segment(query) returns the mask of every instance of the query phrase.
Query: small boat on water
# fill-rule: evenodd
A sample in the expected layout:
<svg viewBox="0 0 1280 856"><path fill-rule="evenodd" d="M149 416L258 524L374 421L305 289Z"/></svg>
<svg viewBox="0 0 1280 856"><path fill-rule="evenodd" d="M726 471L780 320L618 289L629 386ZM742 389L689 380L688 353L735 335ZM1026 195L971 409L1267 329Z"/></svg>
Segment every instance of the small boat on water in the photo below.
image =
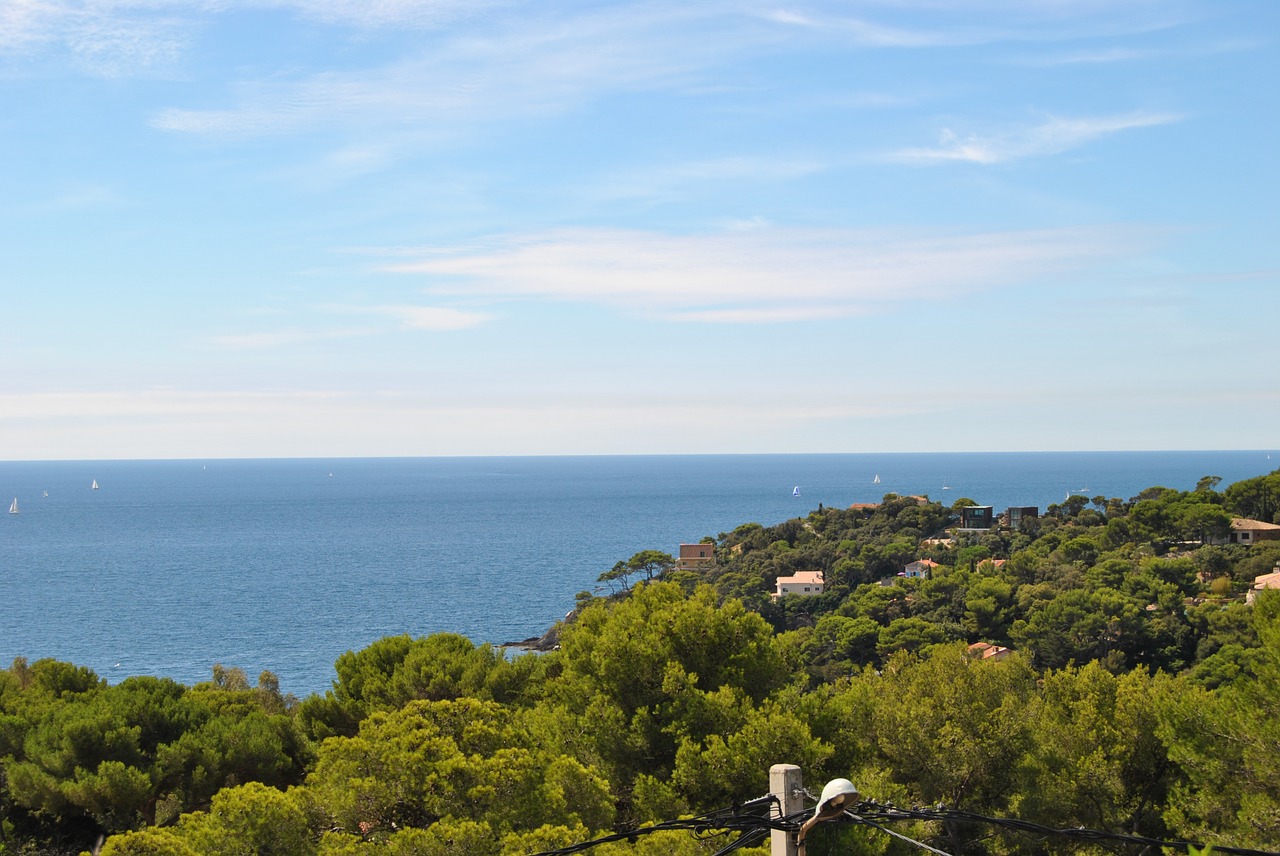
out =
<svg viewBox="0 0 1280 856"><path fill-rule="evenodd" d="M99 486L95 478L92 482L91 486L91 490L98 490Z"/></svg>
<svg viewBox="0 0 1280 856"><path fill-rule="evenodd" d="M877 473L874 477L873 482L874 484L878 484L882 482L881 481L880 477Z"/></svg>
<svg viewBox="0 0 1280 856"><path fill-rule="evenodd" d="M792 496L796 497L800 497L801 495L800 488L798 485L793 488Z"/></svg>
<svg viewBox="0 0 1280 856"><path fill-rule="evenodd" d="M12 502L9 509L9 514L16 514L20 513L17 498L15 497Z"/></svg>

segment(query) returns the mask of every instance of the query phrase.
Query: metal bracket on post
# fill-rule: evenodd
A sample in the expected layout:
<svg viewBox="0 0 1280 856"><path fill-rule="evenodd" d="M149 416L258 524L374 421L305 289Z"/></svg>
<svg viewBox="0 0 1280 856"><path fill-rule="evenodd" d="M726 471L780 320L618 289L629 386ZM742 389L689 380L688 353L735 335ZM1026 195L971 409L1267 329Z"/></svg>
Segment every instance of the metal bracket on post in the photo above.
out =
<svg viewBox="0 0 1280 856"><path fill-rule="evenodd" d="M785 764L777 764L770 767L769 780L770 793L777 798L776 806L780 817L791 816L803 810L803 777L801 769L797 765ZM774 829L771 833L771 856L797 856L798 851L795 833Z"/></svg>

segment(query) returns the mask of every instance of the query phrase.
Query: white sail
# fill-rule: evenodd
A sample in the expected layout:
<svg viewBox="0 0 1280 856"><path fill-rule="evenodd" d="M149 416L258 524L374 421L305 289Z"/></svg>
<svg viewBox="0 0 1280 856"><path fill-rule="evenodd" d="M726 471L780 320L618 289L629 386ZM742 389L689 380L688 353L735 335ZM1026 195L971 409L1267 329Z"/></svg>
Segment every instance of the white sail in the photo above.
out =
<svg viewBox="0 0 1280 856"><path fill-rule="evenodd" d="M800 492L800 488L798 485L794 487L792 496L798 497L801 495Z"/></svg>
<svg viewBox="0 0 1280 856"><path fill-rule="evenodd" d="M12 501L9 511L10 514L18 514L19 512L18 501L16 497Z"/></svg>
<svg viewBox="0 0 1280 856"><path fill-rule="evenodd" d="M92 482L91 489L94 490L98 490L99 488L98 484L95 478Z"/></svg>
<svg viewBox="0 0 1280 856"><path fill-rule="evenodd" d="M876 474L873 480L873 484L877 484L881 483L880 475Z"/></svg>

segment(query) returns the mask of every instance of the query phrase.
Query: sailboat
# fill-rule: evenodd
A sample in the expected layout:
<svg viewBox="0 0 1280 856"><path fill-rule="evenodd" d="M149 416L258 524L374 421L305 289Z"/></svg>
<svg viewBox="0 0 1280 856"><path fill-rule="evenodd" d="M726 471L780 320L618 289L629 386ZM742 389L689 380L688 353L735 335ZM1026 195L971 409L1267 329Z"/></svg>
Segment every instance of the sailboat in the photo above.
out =
<svg viewBox="0 0 1280 856"><path fill-rule="evenodd" d="M99 486L95 478L92 482L91 489L94 490L98 490Z"/></svg>
<svg viewBox="0 0 1280 856"><path fill-rule="evenodd" d="M9 509L9 514L16 514L20 513L17 498L15 497L12 502Z"/></svg>
<svg viewBox="0 0 1280 856"><path fill-rule="evenodd" d="M800 488L797 484L793 489L792 495L795 497L799 497L801 495Z"/></svg>
<svg viewBox="0 0 1280 856"><path fill-rule="evenodd" d="M881 483L880 475L876 474L873 480L873 484L877 484Z"/></svg>

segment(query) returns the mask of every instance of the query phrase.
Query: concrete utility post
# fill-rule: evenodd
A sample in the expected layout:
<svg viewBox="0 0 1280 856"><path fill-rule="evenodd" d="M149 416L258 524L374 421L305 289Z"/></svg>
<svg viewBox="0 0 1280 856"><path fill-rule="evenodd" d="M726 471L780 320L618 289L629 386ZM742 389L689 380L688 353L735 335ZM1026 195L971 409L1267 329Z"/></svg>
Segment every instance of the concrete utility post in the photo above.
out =
<svg viewBox="0 0 1280 856"><path fill-rule="evenodd" d="M769 779L770 793L778 798L780 816L791 815L803 810L803 778L801 769L797 766L789 764L778 764L771 767ZM777 830L771 830L771 856L797 856L798 850L794 833Z"/></svg>

